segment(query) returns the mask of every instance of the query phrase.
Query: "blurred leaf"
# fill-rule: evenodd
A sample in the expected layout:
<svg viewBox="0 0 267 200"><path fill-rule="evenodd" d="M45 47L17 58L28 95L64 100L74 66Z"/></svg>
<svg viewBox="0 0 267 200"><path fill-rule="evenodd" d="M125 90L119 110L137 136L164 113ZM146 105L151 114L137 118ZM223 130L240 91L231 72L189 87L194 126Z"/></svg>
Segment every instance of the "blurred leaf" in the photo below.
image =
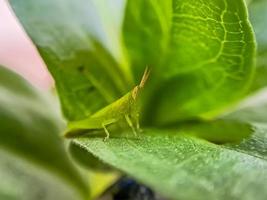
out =
<svg viewBox="0 0 267 200"><path fill-rule="evenodd" d="M240 105L236 110L230 113L225 114L223 117L225 119L238 121L243 122L255 123L260 124L267 124L267 94L266 96L267 89L264 89L253 96L248 98L243 102Z"/></svg>
<svg viewBox="0 0 267 200"><path fill-rule="evenodd" d="M105 164L100 160L92 155L91 156L86 154L87 150L82 148L80 148L74 145L70 145L69 147L69 151L72 156L77 163L81 164L79 165L91 171L96 171L107 172L112 170L111 167Z"/></svg>
<svg viewBox="0 0 267 200"><path fill-rule="evenodd" d="M65 183L46 168L41 166L34 165L31 161L25 160L22 156L20 157L4 150L3 150L1 146L0 153L0 176L1 180L0 185L0 200L40 200L38 199L46 200L71 200L86 199L81 197L79 191L73 186L65 182Z"/></svg>
<svg viewBox="0 0 267 200"><path fill-rule="evenodd" d="M266 197L267 186L266 182L267 176L266 150L267 146L267 126L254 126L254 134L250 138L237 145L217 145L189 135L182 135L186 132L178 130L145 130L144 133L137 138L123 137L125 138L111 138L108 142L103 142L101 138L80 138L74 140L73 145L79 146L88 150L88 154L92 154L107 163L117 168L156 190L163 195L172 199L192 199L196 200L201 199L238 199L247 200L251 199L264 200ZM218 126L217 129L224 129L224 126ZM240 131L237 126L236 133ZM197 134L197 128L194 133Z"/></svg>
<svg viewBox="0 0 267 200"><path fill-rule="evenodd" d="M267 11L267 1L265 0L253 0L249 5L250 19L253 26L255 32L258 45L258 51L260 54L267 51L267 27L266 29L267 14L266 9Z"/></svg>
<svg viewBox="0 0 267 200"><path fill-rule="evenodd" d="M257 57L257 65L255 77L251 90L253 92L263 88L267 86L267 52L263 54L259 54Z"/></svg>
<svg viewBox="0 0 267 200"><path fill-rule="evenodd" d="M95 173L90 173L89 175L91 182L92 183L94 183L94 185L92 185L91 196L92 199L95 199L103 194L107 189L108 188L116 182L120 176L118 173L110 173L104 172L106 173L100 172L93 172Z"/></svg>
<svg viewBox="0 0 267 200"><path fill-rule="evenodd" d="M90 184L90 195L91 199L96 199L94 198L98 197L103 194L103 192L113 184L120 176L118 172L108 165L104 163L98 158L92 155L88 154L86 149L81 148L75 145L69 145L69 150L71 154L75 161L79 163L81 167L84 167L87 171L88 169Z"/></svg>
<svg viewBox="0 0 267 200"><path fill-rule="evenodd" d="M255 44L253 33L247 18L247 10L242 0L220 0L198 1L178 0L156 1L129 0L125 12L125 19L123 29L124 38L136 79L138 79L146 65L152 67L151 82L150 94L145 107L147 121L154 120L154 124L164 124L190 118L199 117L209 118L223 111L223 108L235 102L243 97L247 92L252 80L254 68Z"/></svg>
<svg viewBox="0 0 267 200"><path fill-rule="evenodd" d="M254 82L253 83L252 91L254 91L267 86L267 26L266 28L267 20L267 1L265 0L253 0L249 5L250 16L251 22L255 31L257 41L258 49L257 64L256 77Z"/></svg>
<svg viewBox="0 0 267 200"><path fill-rule="evenodd" d="M243 139L249 137L252 133L252 129L251 125L235 118L235 120L231 120L227 118L222 118L224 119L218 119L213 121L207 122L194 121L181 124L173 128L179 129L179 132L183 132L187 134L193 135L212 142L220 144L227 143L237 143L241 141Z"/></svg>
<svg viewBox="0 0 267 200"><path fill-rule="evenodd" d="M124 4L122 0L107 0L103 2L96 0L60 0L56 1L52 0L30 0L26 1L12 0L11 5L27 32L34 42L47 65L55 80L64 113L69 120L73 120L82 119L89 116L96 111L106 105L112 102L127 92L132 88L133 83L129 67L122 52L120 33L121 19Z"/></svg>
<svg viewBox="0 0 267 200"><path fill-rule="evenodd" d="M57 108L49 99L47 95L42 94L30 85L22 78L7 69L0 67L0 158L0 175L1 179L0 190L0 197L6 195L5 199L23 199L27 200L40 198L45 199L75 199L83 197L88 197L88 186L70 160L65 149L65 146L59 133L63 131L63 123Z"/></svg>

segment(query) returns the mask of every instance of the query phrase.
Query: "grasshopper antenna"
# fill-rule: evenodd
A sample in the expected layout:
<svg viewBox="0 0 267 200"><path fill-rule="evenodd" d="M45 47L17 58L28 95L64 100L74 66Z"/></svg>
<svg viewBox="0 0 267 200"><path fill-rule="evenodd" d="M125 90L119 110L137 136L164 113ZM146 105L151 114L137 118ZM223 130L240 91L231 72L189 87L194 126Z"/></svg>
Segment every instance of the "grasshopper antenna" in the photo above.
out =
<svg viewBox="0 0 267 200"><path fill-rule="evenodd" d="M150 69L147 67L146 67L143 75L139 85L140 88L143 88L150 74Z"/></svg>
<svg viewBox="0 0 267 200"><path fill-rule="evenodd" d="M132 93L132 96L134 100L136 99L140 90L140 89L144 88L144 86L149 76L150 72L149 68L147 66L146 68L143 75L141 80L139 84L140 85L135 86Z"/></svg>

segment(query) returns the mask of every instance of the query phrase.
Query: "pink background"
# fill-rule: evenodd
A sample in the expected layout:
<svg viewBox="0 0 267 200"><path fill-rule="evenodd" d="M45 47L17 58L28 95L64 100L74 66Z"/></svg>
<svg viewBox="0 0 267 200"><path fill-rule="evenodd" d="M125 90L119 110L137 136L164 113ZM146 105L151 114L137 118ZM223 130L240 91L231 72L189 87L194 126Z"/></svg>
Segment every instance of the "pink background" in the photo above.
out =
<svg viewBox="0 0 267 200"><path fill-rule="evenodd" d="M38 87L42 89L47 89L51 87L53 83L52 79L47 70L45 65L39 55L37 51L13 13L10 9L8 4L6 0L0 0L0 64L10 68L20 74L32 83Z"/></svg>

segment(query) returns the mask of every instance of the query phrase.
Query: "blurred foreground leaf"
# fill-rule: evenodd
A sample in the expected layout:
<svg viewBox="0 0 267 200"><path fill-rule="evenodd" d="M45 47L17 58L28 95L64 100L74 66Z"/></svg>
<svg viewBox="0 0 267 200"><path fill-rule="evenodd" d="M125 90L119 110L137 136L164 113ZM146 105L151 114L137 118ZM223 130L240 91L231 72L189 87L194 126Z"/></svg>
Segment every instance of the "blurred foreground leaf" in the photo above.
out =
<svg viewBox="0 0 267 200"><path fill-rule="evenodd" d="M61 199L72 200L88 198L88 188L87 184L69 158L62 139L60 135L63 127L63 122L57 111L59 109L49 99L45 94L42 94L30 85L22 78L7 69L0 67L0 163L0 199L34 200L37 199Z"/></svg>
<svg viewBox="0 0 267 200"><path fill-rule="evenodd" d="M91 182L92 183L94 183L94 185L92 185L91 196L92 199L95 199L100 196L110 187L119 179L120 175L117 173L93 172L95 173L90 173L89 175Z"/></svg>
<svg viewBox="0 0 267 200"><path fill-rule="evenodd" d="M224 116L222 117L232 120L236 120L240 122L244 122L260 124L267 124L267 89L265 88L254 95L244 100L234 112L228 113Z"/></svg>
<svg viewBox="0 0 267 200"><path fill-rule="evenodd" d="M267 1L265 0L253 0L249 5L250 16L251 22L255 31L257 43L258 44L257 59L257 63L256 76L255 80L253 84L252 90L256 90L267 86L267 33L267 26L266 28L267 20Z"/></svg>

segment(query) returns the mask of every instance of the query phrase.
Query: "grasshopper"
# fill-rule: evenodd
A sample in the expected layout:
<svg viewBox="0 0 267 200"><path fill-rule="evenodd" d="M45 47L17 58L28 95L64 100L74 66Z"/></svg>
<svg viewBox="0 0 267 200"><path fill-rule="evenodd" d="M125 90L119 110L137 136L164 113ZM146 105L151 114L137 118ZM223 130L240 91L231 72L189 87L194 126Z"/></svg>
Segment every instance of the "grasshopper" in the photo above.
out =
<svg viewBox="0 0 267 200"><path fill-rule="evenodd" d="M106 135L104 142L109 138L110 134L107 128L110 125L118 122L122 120L125 120L132 130L135 135L137 135L137 133L140 129L139 122L139 111L137 107L137 100L141 90L143 89L148 78L150 72L148 68L146 68L141 80L139 84L135 86L132 90L122 97L114 102L98 111L92 115L87 119L69 122L67 126L67 130L65 133L65 137L75 137L91 130L98 130L103 129Z"/></svg>

